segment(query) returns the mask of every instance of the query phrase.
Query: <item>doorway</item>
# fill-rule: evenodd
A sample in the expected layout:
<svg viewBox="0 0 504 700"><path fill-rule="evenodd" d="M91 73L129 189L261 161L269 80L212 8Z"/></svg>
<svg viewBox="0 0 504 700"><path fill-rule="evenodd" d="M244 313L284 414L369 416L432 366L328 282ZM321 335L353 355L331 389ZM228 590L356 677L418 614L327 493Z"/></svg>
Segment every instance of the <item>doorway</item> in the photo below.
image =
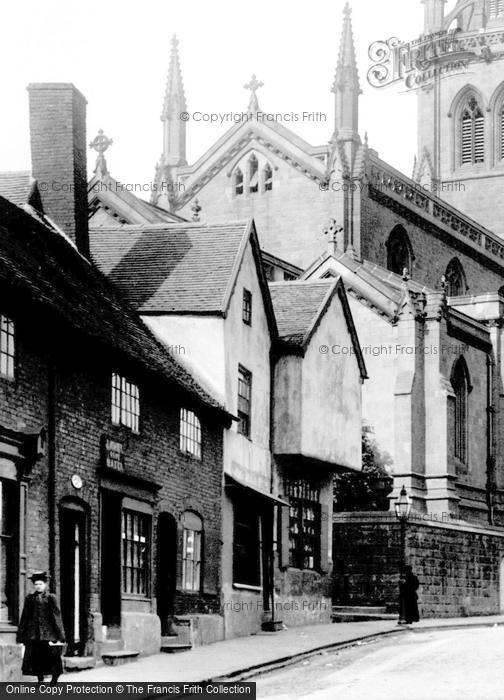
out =
<svg viewBox="0 0 504 700"><path fill-rule="evenodd" d="M107 638L114 638L119 633L121 624L121 548L122 544L121 533L121 518L122 498L121 494L103 490L101 496L101 602L102 622L107 628Z"/></svg>
<svg viewBox="0 0 504 700"><path fill-rule="evenodd" d="M174 517L168 513L161 513L158 518L157 531L157 574L156 578L157 586L156 594L157 604L157 613L160 619L162 637L170 634L172 616L174 615L174 607L176 588L177 564L177 523Z"/></svg>
<svg viewBox="0 0 504 700"><path fill-rule="evenodd" d="M60 517L60 549L61 605L62 619L67 642L67 656L81 656L85 654L87 635L88 592L87 587L87 513L81 505L73 502L61 504Z"/></svg>

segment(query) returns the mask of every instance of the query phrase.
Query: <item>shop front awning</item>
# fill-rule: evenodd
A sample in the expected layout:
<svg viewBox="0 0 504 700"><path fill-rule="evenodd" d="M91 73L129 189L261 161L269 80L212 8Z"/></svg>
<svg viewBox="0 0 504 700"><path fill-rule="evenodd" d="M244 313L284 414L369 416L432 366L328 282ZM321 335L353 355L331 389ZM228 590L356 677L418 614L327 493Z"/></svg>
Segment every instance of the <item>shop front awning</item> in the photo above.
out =
<svg viewBox="0 0 504 700"><path fill-rule="evenodd" d="M272 494L247 484L228 474L225 474L225 486L232 493L234 489L240 490L246 494L269 501L271 505L289 506L289 503Z"/></svg>

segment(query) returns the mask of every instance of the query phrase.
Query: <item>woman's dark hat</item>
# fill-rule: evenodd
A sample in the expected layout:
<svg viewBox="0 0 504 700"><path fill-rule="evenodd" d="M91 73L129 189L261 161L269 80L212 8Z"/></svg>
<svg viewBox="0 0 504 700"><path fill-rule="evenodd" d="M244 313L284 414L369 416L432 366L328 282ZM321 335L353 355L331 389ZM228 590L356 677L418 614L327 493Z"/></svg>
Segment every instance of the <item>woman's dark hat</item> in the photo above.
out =
<svg viewBox="0 0 504 700"><path fill-rule="evenodd" d="M31 575L30 579L34 584L36 581L40 581L47 582L48 578L47 572L43 571L37 571L39 572L35 572Z"/></svg>

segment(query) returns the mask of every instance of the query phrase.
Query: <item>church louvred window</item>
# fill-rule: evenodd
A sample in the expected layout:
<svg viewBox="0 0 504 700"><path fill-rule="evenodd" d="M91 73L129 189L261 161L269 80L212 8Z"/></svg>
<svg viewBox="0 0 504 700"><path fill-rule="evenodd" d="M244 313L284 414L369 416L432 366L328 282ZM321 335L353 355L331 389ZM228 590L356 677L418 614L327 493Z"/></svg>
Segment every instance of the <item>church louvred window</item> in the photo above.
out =
<svg viewBox="0 0 504 700"><path fill-rule="evenodd" d="M461 118L461 164L475 164L484 162L485 141L484 137L485 123L483 113L475 97L471 95L462 111Z"/></svg>
<svg viewBox="0 0 504 700"><path fill-rule="evenodd" d="M488 5L488 13L490 20L504 14L504 0L489 0Z"/></svg>

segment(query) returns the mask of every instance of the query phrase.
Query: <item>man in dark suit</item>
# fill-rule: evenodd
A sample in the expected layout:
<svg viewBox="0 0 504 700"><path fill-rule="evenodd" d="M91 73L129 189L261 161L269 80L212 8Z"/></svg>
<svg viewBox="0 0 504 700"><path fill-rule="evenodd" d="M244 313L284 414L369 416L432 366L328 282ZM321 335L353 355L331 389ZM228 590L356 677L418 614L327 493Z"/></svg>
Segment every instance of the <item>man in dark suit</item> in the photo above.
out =
<svg viewBox="0 0 504 700"><path fill-rule="evenodd" d="M25 600L17 635L17 642L25 644L25 651L22 669L23 675L36 675L39 683L43 682L46 674L51 674L51 683L56 683L63 670L61 654L65 636L58 602L55 595L47 591L47 572L36 572L30 577L36 591L28 595Z"/></svg>

